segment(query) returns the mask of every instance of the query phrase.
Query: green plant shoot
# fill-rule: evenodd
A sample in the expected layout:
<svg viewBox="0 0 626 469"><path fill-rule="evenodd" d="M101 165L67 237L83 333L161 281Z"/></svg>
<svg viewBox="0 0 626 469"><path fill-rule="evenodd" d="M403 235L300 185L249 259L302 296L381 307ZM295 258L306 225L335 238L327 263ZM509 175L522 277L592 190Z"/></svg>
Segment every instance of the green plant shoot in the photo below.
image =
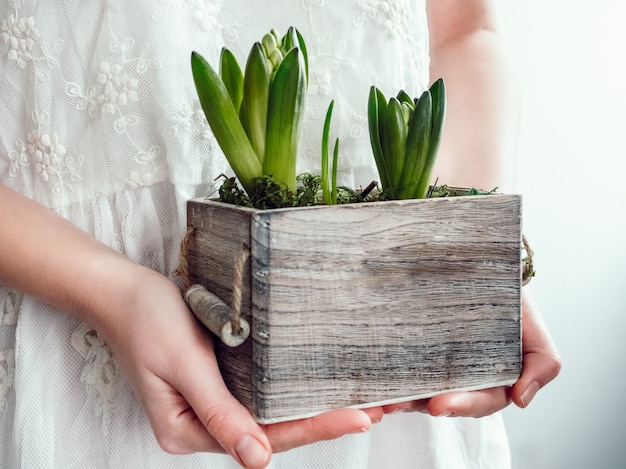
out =
<svg viewBox="0 0 626 469"><path fill-rule="evenodd" d="M220 58L220 73L216 72L200 54L192 52L191 63L195 86L203 111L218 143L240 183L249 195L253 193L256 179L262 176L272 176L277 183L285 185L289 191L296 191L296 163L299 136L303 120L308 82L308 60L304 40L297 30L291 27L282 39L274 29L264 36L262 40L254 44L249 54L244 73L229 49L223 48Z"/></svg>
<svg viewBox="0 0 626 469"><path fill-rule="evenodd" d="M323 200L325 205L333 205L337 204L337 169L338 155L339 139L337 138L335 142L333 154L332 168L329 172L329 135L333 109L334 105L334 100L332 100L329 105L325 119L322 138L322 150L321 173Z"/></svg>
<svg viewBox="0 0 626 469"><path fill-rule="evenodd" d="M387 101L382 92L374 86L371 87L368 102L368 118L370 141L379 174L384 196L389 199L401 199L424 198L428 191L431 172L436 158L445 117L446 97L444 79L439 79L418 98L412 99L403 90Z"/></svg>

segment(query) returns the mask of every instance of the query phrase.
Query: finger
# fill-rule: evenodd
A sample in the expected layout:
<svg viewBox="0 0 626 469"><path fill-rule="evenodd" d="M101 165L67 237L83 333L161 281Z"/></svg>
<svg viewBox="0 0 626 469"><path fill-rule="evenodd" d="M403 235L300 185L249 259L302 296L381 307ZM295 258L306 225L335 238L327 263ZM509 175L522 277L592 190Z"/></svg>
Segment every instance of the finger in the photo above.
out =
<svg viewBox="0 0 626 469"><path fill-rule="evenodd" d="M340 409L309 418L295 421L283 422L265 426L265 431L270 441L274 452L280 452L319 441L334 439L347 434L367 432L370 428L372 420L366 411L355 409Z"/></svg>
<svg viewBox="0 0 626 469"><path fill-rule="evenodd" d="M147 415L151 416L151 425L158 442L164 451L173 454L188 454L196 452L227 452L245 467L253 469L266 467L271 457L270 444L258 426L252 419L248 411L229 395L215 395L216 404L210 405L205 412L195 411L185 398L167 383L162 382L163 388L161 392L154 392L151 402L158 403L159 408L153 408L151 403L146 404ZM198 408L202 408L203 403L199 403ZM158 385L151 388L157 389Z"/></svg>
<svg viewBox="0 0 626 469"><path fill-rule="evenodd" d="M449 417L473 417L477 418L487 416L499 411L506 407L510 402L510 388L506 387L499 387L482 390L465 392L455 392L447 393L435 396L430 399L426 407L429 414L434 416Z"/></svg>
<svg viewBox="0 0 626 469"><path fill-rule="evenodd" d="M179 294L168 297L172 303L158 306L154 311L179 311L186 314L168 314L168 331L159 330L151 342L160 345L152 351L149 370L152 374L143 377L143 393L149 401L143 402L151 421L152 427L159 443L166 451L177 454L204 451L219 451L228 453L244 466L255 469L266 467L271 456L271 446L261 427L256 423L249 412L231 395L223 381L213 349L212 337L199 324L188 310Z"/></svg>
<svg viewBox="0 0 626 469"><path fill-rule="evenodd" d="M212 438L185 398L168 383L153 375L147 379L147 386L150 391L150 399L144 405L157 441L163 450L172 454L188 454L199 451L217 452L224 453L225 451L216 440Z"/></svg>
<svg viewBox="0 0 626 469"><path fill-rule="evenodd" d="M370 407L372 408L368 408L360 409L364 412L369 416L371 424L372 423L377 423L381 422L384 416L384 412L383 407Z"/></svg>
<svg viewBox="0 0 626 469"><path fill-rule="evenodd" d="M383 408L385 414L391 414L399 412L416 412L427 413L427 406L429 399L421 399L417 400L385 405Z"/></svg>
<svg viewBox="0 0 626 469"><path fill-rule="evenodd" d="M197 351L193 359L187 357L177 376L178 381L177 386L190 406L189 415L180 414L180 423L192 424L188 433L193 432L194 444L198 446L194 451L203 451L212 450L213 441L217 442L222 449L233 457L247 469L265 468L271 457L271 445L262 428L255 421L249 411L232 396L223 381L215 357L212 353L207 353L203 358ZM195 420L190 414L196 415Z"/></svg>
<svg viewBox="0 0 626 469"><path fill-rule="evenodd" d="M516 405L523 408L527 407L540 389L555 378L560 372L562 363L554 342L547 329L540 312L529 289L526 286L523 290L522 303L523 325L522 329L523 365L522 373L519 379L512 388L511 397Z"/></svg>
<svg viewBox="0 0 626 469"><path fill-rule="evenodd" d="M223 381L217 363L210 334L201 326L187 307L176 284L168 281L164 283L161 276L148 278L158 278L156 290L153 281L146 281L145 288L136 291L137 312L130 324L138 323L141 327L128 327L129 323L119 322L112 323L109 330L111 340L107 341L125 369L130 383L141 401L158 442L165 451L177 454L205 451L229 453L243 466L254 469L266 467L271 456L271 446L261 427L256 423L248 411L230 394Z"/></svg>

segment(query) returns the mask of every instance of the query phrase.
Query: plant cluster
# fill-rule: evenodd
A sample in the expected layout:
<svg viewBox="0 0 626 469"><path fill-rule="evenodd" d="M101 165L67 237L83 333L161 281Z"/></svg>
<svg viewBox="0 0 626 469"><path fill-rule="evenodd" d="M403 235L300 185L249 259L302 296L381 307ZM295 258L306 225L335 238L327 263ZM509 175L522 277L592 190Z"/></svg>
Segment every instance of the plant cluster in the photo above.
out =
<svg viewBox="0 0 626 469"><path fill-rule="evenodd" d="M431 171L436 157L445 115L445 87L442 78L438 80L418 98L412 99L406 92L401 91L387 102L382 92L374 86L371 87L368 103L368 117L370 141L384 192L389 199L425 198L428 191Z"/></svg>
<svg viewBox="0 0 626 469"><path fill-rule="evenodd" d="M219 192L222 201L260 208L271 208L302 205L347 203L365 200L367 193L337 186L337 164L340 141L335 141L331 161L329 145L330 127L334 102L330 102L326 116L321 144L322 176L295 175L299 137L305 112L308 81L308 59L305 41L297 29L291 27L283 37L273 30L252 46L243 71L232 52L225 48L221 51L219 73L197 52L192 52L191 64L196 89L204 114L237 179L227 177ZM439 79L418 98L413 99L403 90L387 102L382 92L372 85L368 103L368 116L370 140L382 187L381 198L392 199L422 198L427 195L431 170L435 159L445 116L445 88L443 80Z"/></svg>

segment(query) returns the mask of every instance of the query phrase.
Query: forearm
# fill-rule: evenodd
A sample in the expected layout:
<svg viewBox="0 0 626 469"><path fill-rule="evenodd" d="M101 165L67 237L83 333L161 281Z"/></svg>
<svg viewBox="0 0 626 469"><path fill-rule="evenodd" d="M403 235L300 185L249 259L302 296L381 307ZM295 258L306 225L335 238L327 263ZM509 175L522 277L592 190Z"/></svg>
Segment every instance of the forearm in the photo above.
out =
<svg viewBox="0 0 626 469"><path fill-rule="evenodd" d="M497 186L503 191L512 191L515 180L517 139L519 120L519 87L491 14L489 2L480 0L432 0L428 3L431 33L431 80L443 77L447 83L448 99L447 115L438 160L432 175L439 176L440 181L451 185L476 186L489 190Z"/></svg>
<svg viewBox="0 0 626 469"><path fill-rule="evenodd" d="M108 321L114 321L114 312L122 312L123 305L139 277L154 272L131 261L121 254L96 240L47 208L5 187L0 184L0 273L0 282L24 292L91 323L95 326L106 327Z"/></svg>

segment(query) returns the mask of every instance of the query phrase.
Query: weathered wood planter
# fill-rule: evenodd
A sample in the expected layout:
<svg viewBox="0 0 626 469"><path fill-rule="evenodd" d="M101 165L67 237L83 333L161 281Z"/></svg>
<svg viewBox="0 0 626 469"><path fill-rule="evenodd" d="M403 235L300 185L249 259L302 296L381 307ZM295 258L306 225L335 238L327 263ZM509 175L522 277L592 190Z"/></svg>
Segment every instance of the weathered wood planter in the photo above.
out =
<svg viewBox="0 0 626 469"><path fill-rule="evenodd" d="M246 245L252 254L244 273L242 312L251 324L251 335L243 345L232 349L216 341L220 366L230 390L263 423L295 419L346 406L362 407L426 397L452 390L467 390L513 384L521 371L521 199L520 195L487 195L258 211L202 199L188 201L188 224L193 230L186 248L190 281L201 284L230 305L234 260Z"/></svg>

